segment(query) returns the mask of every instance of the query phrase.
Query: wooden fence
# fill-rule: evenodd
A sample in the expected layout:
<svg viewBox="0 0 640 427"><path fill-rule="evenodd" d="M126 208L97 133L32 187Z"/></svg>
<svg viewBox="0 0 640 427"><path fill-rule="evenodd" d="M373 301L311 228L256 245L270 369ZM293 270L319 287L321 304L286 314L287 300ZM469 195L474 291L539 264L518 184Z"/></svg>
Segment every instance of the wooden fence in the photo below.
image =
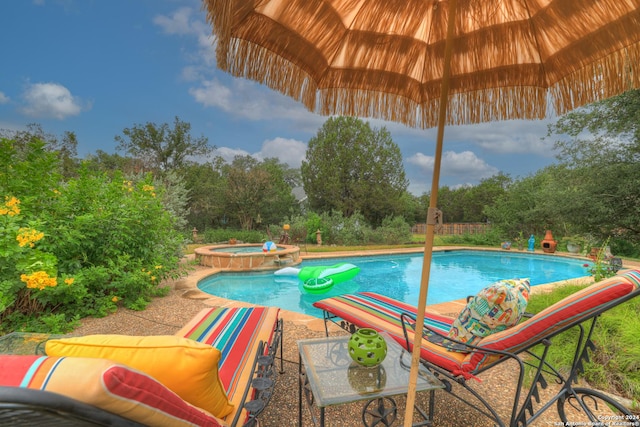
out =
<svg viewBox="0 0 640 427"><path fill-rule="evenodd" d="M490 224L484 223L446 223L441 225L437 225L435 229L435 234L440 235L451 235L474 234L480 234L484 233L490 229ZM412 234L426 234L426 224L417 224L412 227Z"/></svg>

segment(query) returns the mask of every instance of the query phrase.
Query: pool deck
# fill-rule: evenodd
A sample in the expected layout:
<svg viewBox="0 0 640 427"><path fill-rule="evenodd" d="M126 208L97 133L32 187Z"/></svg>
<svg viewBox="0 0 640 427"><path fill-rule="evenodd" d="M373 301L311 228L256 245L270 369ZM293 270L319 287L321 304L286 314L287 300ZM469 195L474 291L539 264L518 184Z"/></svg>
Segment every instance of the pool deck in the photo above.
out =
<svg viewBox="0 0 640 427"><path fill-rule="evenodd" d="M206 304L212 306L233 306L252 305L248 303L223 298L204 293L197 288L197 283L206 277L222 270L214 268L198 266L194 272L177 283L176 289L182 292L183 297L201 300ZM423 247L413 248L336 252L316 252L310 253L305 251L304 247L300 247L300 256L301 260L310 259L325 259L343 257L412 253L420 253L424 251ZM323 319L318 318L287 310L282 310L281 316L284 320L302 324L312 330L323 331L325 327ZM427 305L427 310L433 311L446 316L456 317L467 302L463 299L443 303ZM581 278L539 285L532 288L532 293L538 293L547 292L554 287L571 283L587 284L593 281L591 275ZM434 252L450 250L482 250L511 253L532 253L527 251L509 250L472 247L448 246L440 246L433 248ZM549 256L560 256L583 260L592 263L591 259L567 253L559 252L548 254L541 251L536 251L533 253ZM624 261L624 268L640 267L640 262Z"/></svg>

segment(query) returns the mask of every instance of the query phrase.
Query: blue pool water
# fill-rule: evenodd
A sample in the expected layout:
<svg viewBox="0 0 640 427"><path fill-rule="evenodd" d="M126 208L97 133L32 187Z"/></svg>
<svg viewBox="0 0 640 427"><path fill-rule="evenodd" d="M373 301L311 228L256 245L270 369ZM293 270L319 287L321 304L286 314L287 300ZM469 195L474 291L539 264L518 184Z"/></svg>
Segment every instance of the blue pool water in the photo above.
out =
<svg viewBox="0 0 640 427"><path fill-rule="evenodd" d="M349 262L361 268L360 273L352 280L337 284L327 293L316 295L305 293L297 276L277 276L270 272L220 273L205 278L197 285L201 290L210 294L229 299L263 305L277 306L284 309L321 318L322 312L312 306L313 302L330 296L361 291L373 291L417 306L423 257L422 253L410 254L339 258L306 261L295 267L331 265L341 262ZM500 279L529 277L532 286L589 275L582 260L553 256L522 253L462 250L434 252L429 285L428 305L463 298L473 295L486 286Z"/></svg>

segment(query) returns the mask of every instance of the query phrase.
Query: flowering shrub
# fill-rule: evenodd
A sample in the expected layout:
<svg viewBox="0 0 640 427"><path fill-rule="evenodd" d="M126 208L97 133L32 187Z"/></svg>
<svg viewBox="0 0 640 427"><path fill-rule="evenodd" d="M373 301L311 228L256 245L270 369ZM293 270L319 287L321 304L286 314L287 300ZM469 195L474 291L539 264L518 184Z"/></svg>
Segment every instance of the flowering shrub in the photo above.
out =
<svg viewBox="0 0 640 427"><path fill-rule="evenodd" d="M45 150L42 142L34 141L16 148L13 141L0 138L0 334L20 329L38 332L66 332L72 329L80 318L88 316L105 316L120 305L134 309L143 309L153 297L168 292L160 284L164 279L184 274L184 268L180 262L182 238L174 226L176 219L163 205L164 190L151 176L125 177L120 173L107 174L80 168L77 177L64 182L58 173L59 165L55 154Z"/></svg>

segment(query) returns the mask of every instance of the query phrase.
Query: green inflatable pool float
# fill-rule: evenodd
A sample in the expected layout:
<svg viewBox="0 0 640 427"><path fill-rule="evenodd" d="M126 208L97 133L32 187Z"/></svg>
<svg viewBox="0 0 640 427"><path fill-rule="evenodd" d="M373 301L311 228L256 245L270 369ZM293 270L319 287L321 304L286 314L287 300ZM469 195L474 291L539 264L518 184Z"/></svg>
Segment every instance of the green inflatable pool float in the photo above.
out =
<svg viewBox="0 0 640 427"><path fill-rule="evenodd" d="M353 279L360 271L360 268L350 263L339 263L331 266L322 266L304 267L299 271L298 276L303 282L305 282L310 279L321 278L327 278L332 280L334 285L343 282Z"/></svg>
<svg viewBox="0 0 640 427"><path fill-rule="evenodd" d="M344 282L352 279L360 272L360 268L350 263L339 263L331 266L322 266L304 267L300 269L293 267L286 267L275 272L274 275L279 276L297 276L302 282L302 287L307 293L319 294L327 292L336 284Z"/></svg>
<svg viewBox="0 0 640 427"><path fill-rule="evenodd" d="M334 285L333 279L328 278L310 278L303 282L302 286L305 291L309 293L316 294L322 294L328 292Z"/></svg>

